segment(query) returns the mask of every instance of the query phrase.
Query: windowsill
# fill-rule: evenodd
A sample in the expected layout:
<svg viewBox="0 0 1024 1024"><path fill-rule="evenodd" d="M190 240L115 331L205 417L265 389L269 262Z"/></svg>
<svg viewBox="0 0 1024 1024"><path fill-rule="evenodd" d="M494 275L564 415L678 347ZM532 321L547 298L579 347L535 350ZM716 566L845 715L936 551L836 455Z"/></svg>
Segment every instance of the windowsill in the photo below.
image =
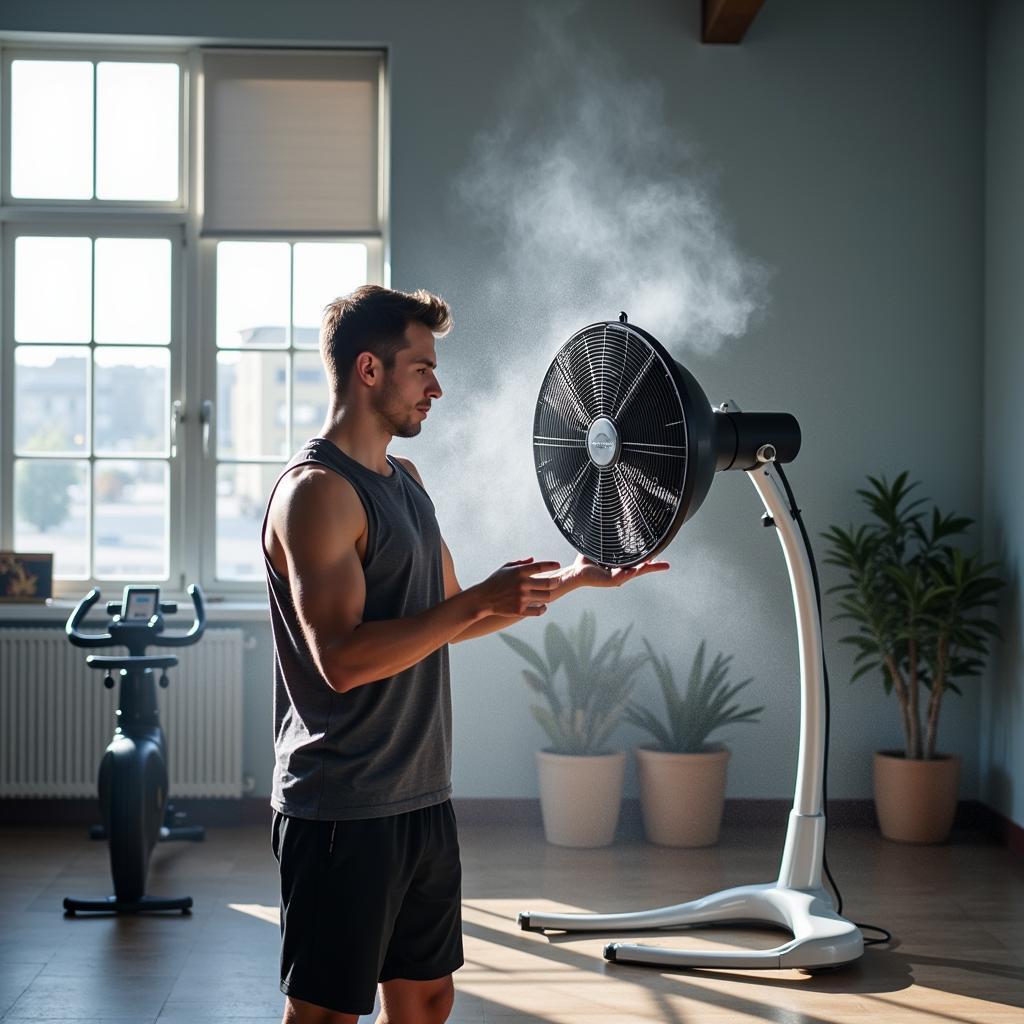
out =
<svg viewBox="0 0 1024 1024"><path fill-rule="evenodd" d="M12 603L0 602L0 622L51 623L64 623L78 602L70 599L52 599L44 603ZM204 600L208 622L269 622L269 608L266 601L230 599L220 600L208 597ZM179 611L176 616L168 616L168 620L176 625L191 618L191 602L187 596L183 598L169 597L165 599L178 601ZM86 622L94 622L106 617L104 610L100 608L86 618Z"/></svg>

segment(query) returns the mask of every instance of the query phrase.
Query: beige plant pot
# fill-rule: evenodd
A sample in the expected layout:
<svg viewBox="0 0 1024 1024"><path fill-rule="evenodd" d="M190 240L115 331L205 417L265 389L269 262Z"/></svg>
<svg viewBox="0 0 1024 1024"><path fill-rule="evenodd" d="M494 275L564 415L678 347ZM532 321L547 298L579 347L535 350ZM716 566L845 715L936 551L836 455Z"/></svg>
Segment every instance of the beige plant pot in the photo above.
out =
<svg viewBox="0 0 1024 1024"><path fill-rule="evenodd" d="M939 843L947 838L952 827L957 805L960 759L957 755L941 755L931 760L908 760L899 751L876 752L874 759L874 797L881 831L884 837L891 840L910 843Z"/></svg>
<svg viewBox="0 0 1024 1024"><path fill-rule="evenodd" d="M723 746L697 753L672 753L641 748L636 750L640 780L642 813L646 835L655 844L676 847L701 847L715 844L719 837L725 796L727 772L730 751Z"/></svg>
<svg viewBox="0 0 1024 1024"><path fill-rule="evenodd" d="M598 847L610 845L614 837L620 809L626 754L622 751L605 755L583 756L557 754L539 750L536 755L539 779L541 806L545 837L552 844L571 847Z"/></svg>

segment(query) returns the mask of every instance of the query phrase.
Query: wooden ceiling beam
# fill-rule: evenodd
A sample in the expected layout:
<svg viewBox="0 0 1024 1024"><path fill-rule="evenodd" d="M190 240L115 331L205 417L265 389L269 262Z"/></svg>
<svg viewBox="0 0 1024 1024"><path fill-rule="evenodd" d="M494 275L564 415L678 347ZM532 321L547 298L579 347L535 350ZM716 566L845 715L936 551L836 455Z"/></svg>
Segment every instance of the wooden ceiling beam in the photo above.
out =
<svg viewBox="0 0 1024 1024"><path fill-rule="evenodd" d="M702 41L707 44L738 44L743 38L747 30L761 8L764 0L703 0L702 24Z"/></svg>

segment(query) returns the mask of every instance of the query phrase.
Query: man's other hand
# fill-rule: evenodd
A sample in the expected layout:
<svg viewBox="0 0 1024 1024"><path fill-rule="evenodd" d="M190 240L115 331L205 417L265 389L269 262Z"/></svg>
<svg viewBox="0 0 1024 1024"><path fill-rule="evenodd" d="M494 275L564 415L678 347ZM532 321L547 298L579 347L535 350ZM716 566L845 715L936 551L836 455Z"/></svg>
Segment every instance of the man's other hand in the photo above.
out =
<svg viewBox="0 0 1024 1024"><path fill-rule="evenodd" d="M573 583L576 587L590 586L595 587L617 587L631 580L650 573L667 570L670 566L667 562L649 560L632 567L617 567L609 569L595 563L580 553L568 571Z"/></svg>

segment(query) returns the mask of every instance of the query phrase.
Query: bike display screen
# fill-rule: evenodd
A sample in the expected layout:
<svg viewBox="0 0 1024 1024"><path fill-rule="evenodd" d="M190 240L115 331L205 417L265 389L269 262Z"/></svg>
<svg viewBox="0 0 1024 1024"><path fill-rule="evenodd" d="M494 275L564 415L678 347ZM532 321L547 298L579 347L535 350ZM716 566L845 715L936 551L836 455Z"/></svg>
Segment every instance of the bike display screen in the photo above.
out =
<svg viewBox="0 0 1024 1024"><path fill-rule="evenodd" d="M159 605L159 587L139 587L129 586L124 589L121 617L123 621L147 621L158 612Z"/></svg>

